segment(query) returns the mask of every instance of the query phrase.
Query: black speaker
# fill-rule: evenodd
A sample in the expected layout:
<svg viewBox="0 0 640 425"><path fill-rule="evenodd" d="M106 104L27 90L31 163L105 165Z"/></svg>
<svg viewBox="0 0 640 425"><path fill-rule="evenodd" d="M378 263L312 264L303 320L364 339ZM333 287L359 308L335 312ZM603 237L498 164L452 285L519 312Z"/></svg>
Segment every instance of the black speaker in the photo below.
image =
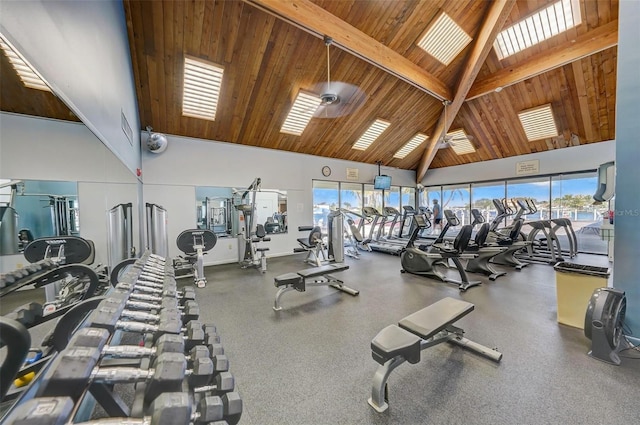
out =
<svg viewBox="0 0 640 425"><path fill-rule="evenodd" d="M626 299L625 292L611 288L600 288L595 290L590 299L586 310L584 330L586 337L590 339L592 343L591 350L588 355L596 359L612 364L619 365L620 361L618 353L623 335L623 327L626 310Z"/></svg>

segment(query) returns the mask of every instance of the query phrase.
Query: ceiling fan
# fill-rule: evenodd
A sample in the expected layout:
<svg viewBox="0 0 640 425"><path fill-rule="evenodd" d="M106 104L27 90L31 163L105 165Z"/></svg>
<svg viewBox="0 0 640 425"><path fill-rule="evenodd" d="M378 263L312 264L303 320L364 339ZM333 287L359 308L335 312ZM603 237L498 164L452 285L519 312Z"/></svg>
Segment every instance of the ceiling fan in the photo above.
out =
<svg viewBox="0 0 640 425"><path fill-rule="evenodd" d="M449 100L443 100L444 110L444 120L445 118L443 133L440 137L438 141L437 148L440 149L447 148L453 146L455 146L457 142L469 141L470 143L473 139L473 136L465 134L465 137L460 136L456 136L445 133L447 128L447 106L451 105L452 102Z"/></svg>
<svg viewBox="0 0 640 425"><path fill-rule="evenodd" d="M327 82L317 84L313 87L313 91L320 94L321 103L315 112L313 116L317 118L334 118L348 115L356 111L366 100L367 96L359 87L345 82L335 81L331 81L330 64L330 46L333 41L330 37L325 36L324 41L327 51Z"/></svg>

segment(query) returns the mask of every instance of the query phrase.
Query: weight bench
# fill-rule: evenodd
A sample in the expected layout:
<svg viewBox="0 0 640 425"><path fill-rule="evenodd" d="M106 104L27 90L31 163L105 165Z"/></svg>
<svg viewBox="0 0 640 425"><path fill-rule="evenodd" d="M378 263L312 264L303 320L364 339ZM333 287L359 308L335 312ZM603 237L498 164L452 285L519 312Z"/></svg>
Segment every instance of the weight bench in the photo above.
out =
<svg viewBox="0 0 640 425"><path fill-rule="evenodd" d="M388 400L387 381L392 371L406 361L416 365L420 360L420 352L424 349L445 342L450 342L471 350L496 362L501 361L502 353L471 341L463 336L464 331L453 324L474 310L474 304L447 297L404 318L397 325L391 325L381 330L371 342L372 356L374 360L380 364L374 376L372 383L372 392L368 402L377 412L384 412L388 407Z"/></svg>
<svg viewBox="0 0 640 425"><path fill-rule="evenodd" d="M359 291L351 288L344 285L342 281L329 274L349 269L348 265L331 264L314 268L301 270L294 273L288 273L275 277L274 284L279 289L275 297L273 309L277 311L283 310L280 304L280 299L284 293L295 289L300 292L304 292L307 286L322 286L327 285L354 296L358 295Z"/></svg>

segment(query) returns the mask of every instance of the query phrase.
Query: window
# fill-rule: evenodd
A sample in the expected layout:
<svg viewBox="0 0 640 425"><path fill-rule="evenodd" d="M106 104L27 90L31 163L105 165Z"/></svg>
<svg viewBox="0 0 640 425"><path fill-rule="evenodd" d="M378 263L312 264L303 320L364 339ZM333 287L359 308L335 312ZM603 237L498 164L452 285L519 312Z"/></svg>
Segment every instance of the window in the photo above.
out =
<svg viewBox="0 0 640 425"><path fill-rule="evenodd" d="M183 89L183 97L182 114L185 116L210 120L215 120L217 105L219 97L224 69L221 67L212 63L185 57L184 64Z"/></svg>
<svg viewBox="0 0 640 425"><path fill-rule="evenodd" d="M418 133L411 139L400 149L394 154L394 158L402 159L404 158L426 140L427 136L421 133Z"/></svg>
<svg viewBox="0 0 640 425"><path fill-rule="evenodd" d="M441 202L441 186L434 186L432 187L427 187L422 190L420 194L419 206L423 207L432 208L433 199L437 199L440 204Z"/></svg>
<svg viewBox="0 0 640 425"><path fill-rule="evenodd" d="M376 208L380 213L383 207L382 190L375 190L373 184L364 184L364 206Z"/></svg>
<svg viewBox="0 0 640 425"><path fill-rule="evenodd" d="M550 104L549 104L520 112L518 115L528 141L534 141L558 136L559 133L555 121Z"/></svg>
<svg viewBox="0 0 640 425"><path fill-rule="evenodd" d="M415 208L416 206L416 189L412 187L402 187L401 190L401 205L403 206L407 205L411 206Z"/></svg>
<svg viewBox="0 0 640 425"><path fill-rule="evenodd" d="M510 181L507 182L507 198L532 198L536 205L538 212L535 214L525 215L521 216L527 220L549 219L550 197L550 181L549 177L543 177L539 178L534 178ZM517 210L517 206L513 207Z"/></svg>
<svg viewBox="0 0 640 425"><path fill-rule="evenodd" d="M394 207L399 210L401 209L400 200L400 187L396 186L392 186L390 190L384 191L384 206Z"/></svg>
<svg viewBox="0 0 640 425"><path fill-rule="evenodd" d="M494 47L499 59L503 59L550 38L556 35L574 27L581 23L580 5L578 0L561 0L553 4L503 30L497 35Z"/></svg>
<svg viewBox="0 0 640 425"><path fill-rule="evenodd" d="M597 187L597 172L553 176L551 182L552 205L551 218L569 218L576 235L579 251L584 252L603 254L607 254L607 242L602 240L600 236L600 228L604 215L608 210L608 204L593 205L593 194ZM564 229L560 228L557 232L562 247L569 246Z"/></svg>
<svg viewBox="0 0 640 425"><path fill-rule="evenodd" d="M506 188L505 187L505 182L492 182L488 183L471 183L471 198L472 200L471 207L479 210L485 218L486 222L489 223L495 219L497 215L497 211L493 204L493 199L501 199L505 197Z"/></svg>
<svg viewBox="0 0 640 425"><path fill-rule="evenodd" d="M313 181L313 225L321 227L323 233L327 234L328 228L327 216L330 211L338 208L339 204L339 182L323 181Z"/></svg>
<svg viewBox="0 0 640 425"><path fill-rule="evenodd" d="M301 92L299 92L281 128L280 132L295 135L301 135L305 129L321 102L320 98L314 95Z"/></svg>
<svg viewBox="0 0 640 425"><path fill-rule="evenodd" d="M446 66L471 42L472 38L454 21L446 14L446 13L442 13L428 30L418 43L417 45Z"/></svg>
<svg viewBox="0 0 640 425"><path fill-rule="evenodd" d="M353 146L353 149L360 150L366 150L386 129L390 124L389 122L377 119L365 132L358 140Z"/></svg>
<svg viewBox="0 0 640 425"><path fill-rule="evenodd" d="M363 185L359 183L348 183L340 182L340 207L360 214L362 213Z"/></svg>
<svg viewBox="0 0 640 425"><path fill-rule="evenodd" d="M452 210L460 220L461 225L470 224L470 191L468 183L467 185L458 185L442 186L442 201L442 210Z"/></svg>

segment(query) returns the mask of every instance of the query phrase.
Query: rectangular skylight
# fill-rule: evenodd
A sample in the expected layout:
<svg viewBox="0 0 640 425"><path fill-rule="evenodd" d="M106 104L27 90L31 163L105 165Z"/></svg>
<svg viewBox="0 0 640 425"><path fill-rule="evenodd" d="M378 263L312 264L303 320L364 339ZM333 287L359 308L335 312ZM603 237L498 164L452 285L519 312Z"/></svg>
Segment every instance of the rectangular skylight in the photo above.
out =
<svg viewBox="0 0 640 425"><path fill-rule="evenodd" d="M287 117L281 128L280 132L296 135L301 135L312 117L321 103L321 99L317 96L300 91L297 96Z"/></svg>
<svg viewBox="0 0 640 425"><path fill-rule="evenodd" d="M223 68L212 63L206 62L185 57L184 67L183 96L182 115L214 121L220 92L223 73Z"/></svg>
<svg viewBox="0 0 640 425"><path fill-rule="evenodd" d="M366 150L386 129L391 123L378 119L365 131L365 132L352 147L353 149L362 150Z"/></svg>
<svg viewBox="0 0 640 425"><path fill-rule="evenodd" d="M462 129L458 129L447 133L447 136L451 138L450 146L454 151L457 155L462 155L476 152L475 148L471 143L466 134Z"/></svg>
<svg viewBox="0 0 640 425"><path fill-rule="evenodd" d="M550 104L549 104L520 112L518 115L528 140L531 141L555 137L559 135Z"/></svg>
<svg viewBox="0 0 640 425"><path fill-rule="evenodd" d="M537 12L507 28L499 33L494 44L499 59L503 59L570 29L581 23L581 16L579 0L560 0Z"/></svg>
<svg viewBox="0 0 640 425"><path fill-rule="evenodd" d="M26 87L51 92L51 90L42 78L18 51L8 42L2 34L0 34L0 47L17 73L20 79Z"/></svg>
<svg viewBox="0 0 640 425"><path fill-rule="evenodd" d="M443 12L425 34L422 39L418 42L418 46L442 63L446 66L471 42L472 38L445 13Z"/></svg>
<svg viewBox="0 0 640 425"><path fill-rule="evenodd" d="M427 136L421 133L418 133L411 139L400 149L394 154L394 158L402 159L404 158L426 140Z"/></svg>

